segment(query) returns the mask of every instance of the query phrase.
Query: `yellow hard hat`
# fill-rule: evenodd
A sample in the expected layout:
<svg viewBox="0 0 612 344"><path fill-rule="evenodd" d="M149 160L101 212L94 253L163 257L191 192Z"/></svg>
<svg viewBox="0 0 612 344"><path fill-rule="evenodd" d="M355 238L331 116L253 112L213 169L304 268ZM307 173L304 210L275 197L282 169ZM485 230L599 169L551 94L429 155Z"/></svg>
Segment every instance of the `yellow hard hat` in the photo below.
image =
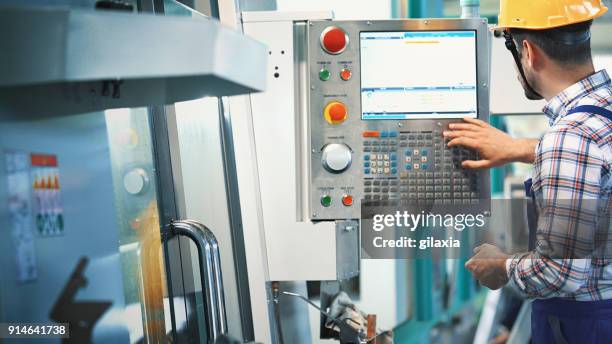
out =
<svg viewBox="0 0 612 344"><path fill-rule="evenodd" d="M535 30L542 30L565 26L587 21L601 16L609 10L603 3L602 0L500 0L500 11L497 29L507 29L511 28Z"/></svg>

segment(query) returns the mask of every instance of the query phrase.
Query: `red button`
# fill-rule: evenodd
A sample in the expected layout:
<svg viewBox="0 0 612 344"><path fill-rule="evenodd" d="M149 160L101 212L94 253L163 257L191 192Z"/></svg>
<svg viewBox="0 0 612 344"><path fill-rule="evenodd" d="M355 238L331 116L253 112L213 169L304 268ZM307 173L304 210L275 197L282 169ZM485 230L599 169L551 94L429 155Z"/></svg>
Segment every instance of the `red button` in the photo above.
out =
<svg viewBox="0 0 612 344"><path fill-rule="evenodd" d="M376 137L374 138L380 137L380 132L378 131L364 131L363 133L363 137L366 138L371 137L369 138Z"/></svg>
<svg viewBox="0 0 612 344"><path fill-rule="evenodd" d="M342 197L342 201L343 205L348 207L353 205L353 196L349 195L345 195Z"/></svg>
<svg viewBox="0 0 612 344"><path fill-rule="evenodd" d="M346 118L347 114L346 108L343 104L337 103L332 105L329 112L331 120L335 122L339 122L344 120Z"/></svg>
<svg viewBox="0 0 612 344"><path fill-rule="evenodd" d="M321 39L321 44L323 48L327 53L332 54L338 54L342 53L345 49L348 43L348 37L346 33L340 28L331 26L325 29L322 34Z"/></svg>
<svg viewBox="0 0 612 344"><path fill-rule="evenodd" d="M325 108L323 114L326 121L332 125L336 125L340 124L346 120L348 116L348 111L346 105L340 102L335 101L328 104Z"/></svg>
<svg viewBox="0 0 612 344"><path fill-rule="evenodd" d="M342 80L346 81L350 80L351 76L352 76L352 72L348 69L344 68L346 69L342 69L340 73L340 76Z"/></svg>

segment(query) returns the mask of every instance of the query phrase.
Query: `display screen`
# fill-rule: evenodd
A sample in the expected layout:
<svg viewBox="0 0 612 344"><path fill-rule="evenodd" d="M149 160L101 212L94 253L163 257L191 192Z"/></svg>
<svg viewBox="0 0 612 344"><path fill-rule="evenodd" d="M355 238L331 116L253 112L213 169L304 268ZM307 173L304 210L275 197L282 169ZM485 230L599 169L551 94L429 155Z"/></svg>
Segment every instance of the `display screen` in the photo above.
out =
<svg viewBox="0 0 612 344"><path fill-rule="evenodd" d="M362 119L369 120L392 119L396 120L411 119L432 119L477 117L477 76L476 31L404 31L400 32L360 32Z"/></svg>

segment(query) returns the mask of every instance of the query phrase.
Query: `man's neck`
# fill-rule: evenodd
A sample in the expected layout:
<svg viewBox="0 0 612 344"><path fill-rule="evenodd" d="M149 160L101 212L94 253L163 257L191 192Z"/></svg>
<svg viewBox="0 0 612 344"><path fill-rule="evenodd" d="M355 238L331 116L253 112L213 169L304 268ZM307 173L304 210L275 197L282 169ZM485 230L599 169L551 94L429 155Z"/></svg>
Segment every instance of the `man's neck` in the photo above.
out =
<svg viewBox="0 0 612 344"><path fill-rule="evenodd" d="M594 67L592 63L588 63L580 66L570 68L558 66L551 68L543 80L541 86L543 96L548 101L562 92L571 86L595 73Z"/></svg>

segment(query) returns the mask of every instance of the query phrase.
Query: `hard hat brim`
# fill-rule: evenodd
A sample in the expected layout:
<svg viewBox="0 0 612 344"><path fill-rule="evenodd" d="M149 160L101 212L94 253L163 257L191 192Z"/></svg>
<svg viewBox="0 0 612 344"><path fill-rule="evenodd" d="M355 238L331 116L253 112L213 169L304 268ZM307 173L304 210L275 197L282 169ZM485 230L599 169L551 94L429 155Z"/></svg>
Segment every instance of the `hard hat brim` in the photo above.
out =
<svg viewBox="0 0 612 344"><path fill-rule="evenodd" d="M533 25L534 26L517 24L515 25L510 24L506 25L496 25L490 28L491 31L495 31L502 30L502 31L510 29L521 29L538 31L552 29L560 27L572 25L581 23L596 19L602 16L608 12L608 8L604 6L598 13L591 17L585 18L581 20L572 21L571 23L565 23L556 25L544 26L546 27L541 26Z"/></svg>

